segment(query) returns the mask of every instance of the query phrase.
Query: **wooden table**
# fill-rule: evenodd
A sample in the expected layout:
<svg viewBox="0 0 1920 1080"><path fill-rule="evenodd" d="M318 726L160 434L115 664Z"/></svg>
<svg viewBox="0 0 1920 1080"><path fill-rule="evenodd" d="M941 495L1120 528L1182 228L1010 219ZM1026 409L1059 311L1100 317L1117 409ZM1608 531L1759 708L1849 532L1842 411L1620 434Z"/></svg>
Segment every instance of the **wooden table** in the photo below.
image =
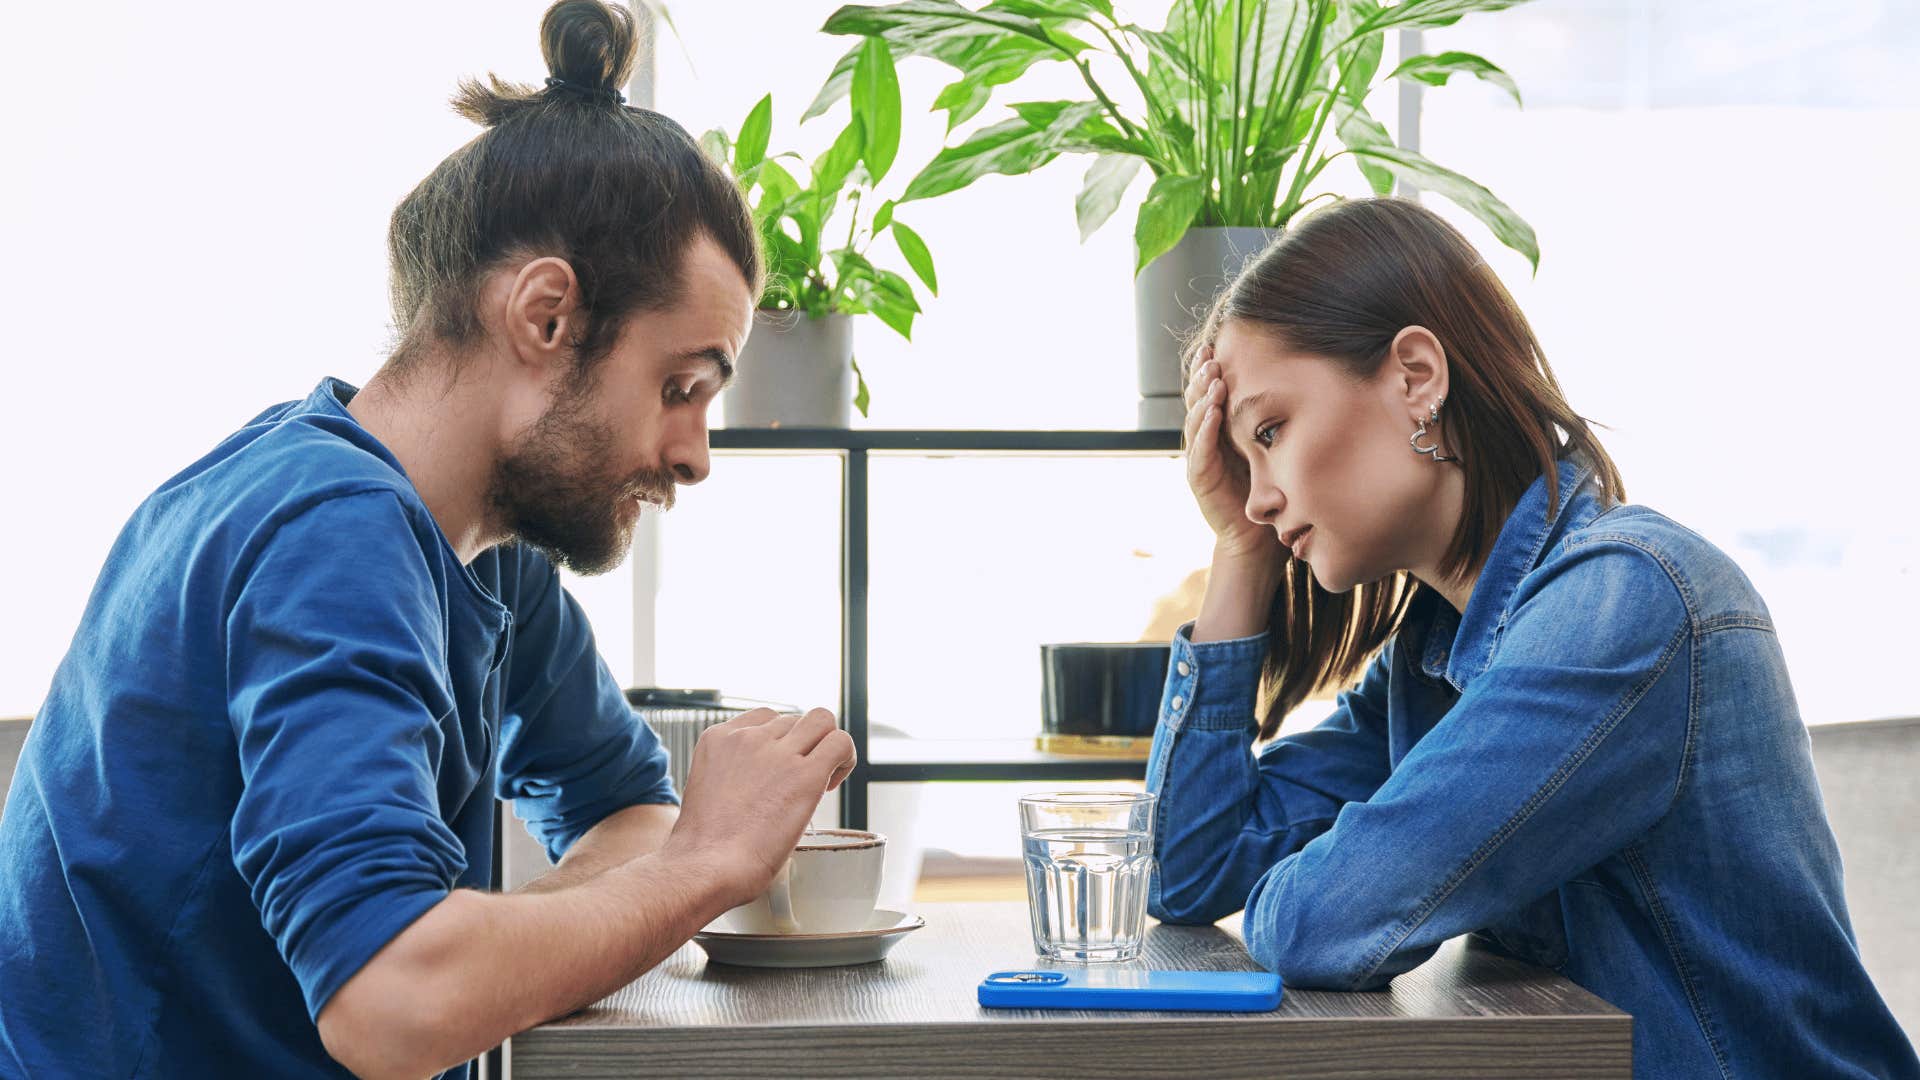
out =
<svg viewBox="0 0 1920 1080"><path fill-rule="evenodd" d="M646 975L592 1008L516 1036L510 1043L511 1079L666 1077L1161 1077L1193 1074L1224 1077L1631 1077L1631 1018L1565 979L1457 940L1379 993L1336 993L1288 989L1280 1009L1264 1014L984 1010L975 1003L976 984L992 971L1036 967L1023 902L920 904L928 926L905 937L883 963L828 969L768 970L711 965L691 942ZM1232 920L1217 927L1150 926L1144 961L1155 969L1254 970Z"/></svg>

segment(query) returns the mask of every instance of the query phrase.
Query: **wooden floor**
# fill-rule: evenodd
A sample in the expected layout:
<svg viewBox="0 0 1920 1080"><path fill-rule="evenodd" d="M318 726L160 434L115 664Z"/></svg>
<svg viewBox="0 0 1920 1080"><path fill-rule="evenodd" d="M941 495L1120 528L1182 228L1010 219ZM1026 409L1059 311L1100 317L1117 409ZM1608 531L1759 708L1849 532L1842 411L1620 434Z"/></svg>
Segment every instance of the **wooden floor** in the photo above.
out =
<svg viewBox="0 0 1920 1080"><path fill-rule="evenodd" d="M914 895L916 902L949 902L1025 900L1024 864L1020 858L968 856L935 849L924 853Z"/></svg>
<svg viewBox="0 0 1920 1080"><path fill-rule="evenodd" d="M1015 875L993 875L989 876L923 876L916 887L915 900L921 902L938 902L1022 900L1026 897L1024 879Z"/></svg>

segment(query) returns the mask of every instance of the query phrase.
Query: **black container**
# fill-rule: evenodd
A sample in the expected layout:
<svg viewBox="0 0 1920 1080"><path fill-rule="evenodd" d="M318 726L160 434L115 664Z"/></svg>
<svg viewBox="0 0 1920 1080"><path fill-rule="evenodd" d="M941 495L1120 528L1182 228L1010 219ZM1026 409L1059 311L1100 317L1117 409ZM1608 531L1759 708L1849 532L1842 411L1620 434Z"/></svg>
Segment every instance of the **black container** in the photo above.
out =
<svg viewBox="0 0 1920 1080"><path fill-rule="evenodd" d="M1172 647L1164 643L1078 643L1041 645L1042 681L1042 747L1070 746L1076 738L1089 748L1123 749L1150 741L1157 719Z"/></svg>

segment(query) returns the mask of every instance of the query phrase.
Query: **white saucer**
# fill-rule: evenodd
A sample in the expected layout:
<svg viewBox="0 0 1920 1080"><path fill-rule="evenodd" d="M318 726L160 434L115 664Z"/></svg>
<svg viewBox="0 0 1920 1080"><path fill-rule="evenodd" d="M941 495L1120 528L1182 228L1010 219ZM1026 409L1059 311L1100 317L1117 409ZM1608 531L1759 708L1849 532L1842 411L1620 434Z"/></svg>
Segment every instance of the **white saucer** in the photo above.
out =
<svg viewBox="0 0 1920 1080"><path fill-rule="evenodd" d="M866 927L856 931L820 934L747 934L707 929L695 935L693 940L703 948L712 962L740 966L770 968L809 968L869 963L882 960L893 946L908 933L926 925L923 917L876 909Z"/></svg>

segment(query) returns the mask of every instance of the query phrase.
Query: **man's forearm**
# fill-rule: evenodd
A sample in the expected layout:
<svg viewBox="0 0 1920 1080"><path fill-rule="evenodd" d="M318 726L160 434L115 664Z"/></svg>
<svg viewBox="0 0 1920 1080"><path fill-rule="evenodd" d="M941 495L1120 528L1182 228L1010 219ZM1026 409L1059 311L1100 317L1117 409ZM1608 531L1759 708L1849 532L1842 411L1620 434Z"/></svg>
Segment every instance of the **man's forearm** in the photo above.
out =
<svg viewBox="0 0 1920 1080"><path fill-rule="evenodd" d="M415 1077L436 1073L486 1051L517 1032L596 1001L652 968L730 906L723 875L702 867L670 862L649 854L604 871L581 884L544 893L491 894L458 889L403 931L342 987L318 1017L321 1036L330 1054L361 1077Z"/></svg>
<svg viewBox="0 0 1920 1080"><path fill-rule="evenodd" d="M557 866L516 890L516 894L548 892L577 885L613 867L660 850L678 818L678 808L671 804L641 804L627 807L604 818L572 845Z"/></svg>

